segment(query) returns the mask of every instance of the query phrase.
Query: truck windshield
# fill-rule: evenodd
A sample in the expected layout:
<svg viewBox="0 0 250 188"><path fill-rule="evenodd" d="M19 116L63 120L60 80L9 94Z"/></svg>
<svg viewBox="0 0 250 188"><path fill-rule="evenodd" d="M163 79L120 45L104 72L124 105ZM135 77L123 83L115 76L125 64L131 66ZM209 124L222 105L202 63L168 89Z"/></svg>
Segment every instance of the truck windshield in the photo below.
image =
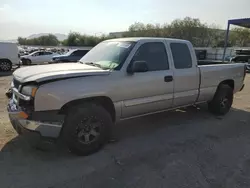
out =
<svg viewBox="0 0 250 188"><path fill-rule="evenodd" d="M101 68L104 69L108 69L119 70L122 66L128 55L132 49L135 43L136 42L120 41L107 41L100 43L92 49L84 56L80 59L80 63L83 63L97 65Z"/></svg>

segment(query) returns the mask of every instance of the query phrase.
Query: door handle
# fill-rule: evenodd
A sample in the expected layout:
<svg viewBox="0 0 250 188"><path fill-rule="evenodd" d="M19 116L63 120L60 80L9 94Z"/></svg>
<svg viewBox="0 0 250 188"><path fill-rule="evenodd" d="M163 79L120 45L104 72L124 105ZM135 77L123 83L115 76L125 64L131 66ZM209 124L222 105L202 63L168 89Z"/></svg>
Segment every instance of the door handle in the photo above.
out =
<svg viewBox="0 0 250 188"><path fill-rule="evenodd" d="M172 82L173 80L173 76L165 76L164 79L165 82Z"/></svg>

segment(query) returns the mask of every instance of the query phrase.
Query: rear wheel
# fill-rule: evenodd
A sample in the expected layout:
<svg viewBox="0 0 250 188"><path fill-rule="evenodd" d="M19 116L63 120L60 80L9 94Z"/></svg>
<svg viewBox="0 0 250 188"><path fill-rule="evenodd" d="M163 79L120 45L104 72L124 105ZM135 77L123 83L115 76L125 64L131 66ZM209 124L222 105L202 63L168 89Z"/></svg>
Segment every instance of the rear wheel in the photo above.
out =
<svg viewBox="0 0 250 188"><path fill-rule="evenodd" d="M6 59L7 60L3 59L5 60L0 60L0 70L5 72L10 71L11 71L12 67L12 64L10 60Z"/></svg>
<svg viewBox="0 0 250 188"><path fill-rule="evenodd" d="M26 59L22 59L22 65L27 65L27 63Z"/></svg>
<svg viewBox="0 0 250 188"><path fill-rule="evenodd" d="M212 101L208 103L208 107L210 111L211 112L216 115L225 115L230 109L232 105L233 101L233 90L230 86L222 84L222 85L219 86Z"/></svg>
<svg viewBox="0 0 250 188"><path fill-rule="evenodd" d="M67 145L69 150L78 155L88 155L97 151L105 144L109 137L111 129L113 123L110 115L103 107L97 104L87 103L86 104L73 107L69 109L67 114L62 132L63 138Z"/></svg>

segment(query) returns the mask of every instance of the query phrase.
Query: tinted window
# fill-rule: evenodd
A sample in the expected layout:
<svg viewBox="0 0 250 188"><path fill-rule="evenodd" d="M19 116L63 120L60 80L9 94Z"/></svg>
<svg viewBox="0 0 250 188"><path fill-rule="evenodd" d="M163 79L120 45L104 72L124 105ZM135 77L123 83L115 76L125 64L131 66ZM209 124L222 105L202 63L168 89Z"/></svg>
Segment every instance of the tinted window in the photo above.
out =
<svg viewBox="0 0 250 188"><path fill-rule="evenodd" d="M83 56L89 51L85 50L78 50L74 52L73 51L72 55L77 56Z"/></svg>
<svg viewBox="0 0 250 188"><path fill-rule="evenodd" d="M183 43L171 43L170 45L173 57L174 63L175 68L178 69L182 69L191 68L192 66L192 60L191 56L190 51L187 45Z"/></svg>
<svg viewBox="0 0 250 188"><path fill-rule="evenodd" d="M45 52L39 52L39 56L45 55Z"/></svg>
<svg viewBox="0 0 250 188"><path fill-rule="evenodd" d="M153 43L146 43L141 46L140 46L135 55L133 58L133 61L146 61L147 64L150 72L151 71L165 70L169 69L168 57L166 51L165 46L163 43L159 42L155 42Z"/></svg>
<svg viewBox="0 0 250 188"><path fill-rule="evenodd" d="M51 52L44 52L44 55L51 55L53 53Z"/></svg>
<svg viewBox="0 0 250 188"><path fill-rule="evenodd" d="M79 53L82 57L83 56L90 50L79 50L78 54Z"/></svg>

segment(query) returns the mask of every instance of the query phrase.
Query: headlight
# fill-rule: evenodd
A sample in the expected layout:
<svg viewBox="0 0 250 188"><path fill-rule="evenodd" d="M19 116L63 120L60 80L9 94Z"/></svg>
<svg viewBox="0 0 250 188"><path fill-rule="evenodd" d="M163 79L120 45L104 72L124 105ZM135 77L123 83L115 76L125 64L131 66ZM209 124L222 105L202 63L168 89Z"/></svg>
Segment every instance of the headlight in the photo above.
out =
<svg viewBox="0 0 250 188"><path fill-rule="evenodd" d="M34 97L38 88L37 86L27 85L29 86L24 86L21 91L21 93L25 95Z"/></svg>

